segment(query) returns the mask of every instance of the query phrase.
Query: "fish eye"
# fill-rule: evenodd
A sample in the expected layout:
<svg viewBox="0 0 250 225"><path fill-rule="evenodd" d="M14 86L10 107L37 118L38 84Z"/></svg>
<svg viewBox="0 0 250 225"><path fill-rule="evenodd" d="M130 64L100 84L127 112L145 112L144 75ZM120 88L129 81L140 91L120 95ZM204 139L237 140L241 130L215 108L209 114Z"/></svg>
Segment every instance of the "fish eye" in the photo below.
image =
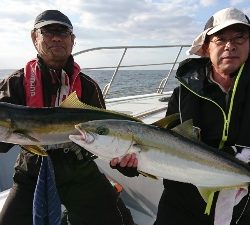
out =
<svg viewBox="0 0 250 225"><path fill-rule="evenodd" d="M104 127L100 126L102 127L97 127L96 132L97 134L102 135L107 135L109 133L109 129L105 127Z"/></svg>

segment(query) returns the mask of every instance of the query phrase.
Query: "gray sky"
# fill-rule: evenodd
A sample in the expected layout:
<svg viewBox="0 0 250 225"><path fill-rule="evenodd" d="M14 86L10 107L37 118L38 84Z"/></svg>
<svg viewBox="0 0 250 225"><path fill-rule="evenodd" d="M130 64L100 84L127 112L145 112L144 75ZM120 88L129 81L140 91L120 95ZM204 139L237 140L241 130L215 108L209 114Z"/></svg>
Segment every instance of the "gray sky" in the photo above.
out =
<svg viewBox="0 0 250 225"><path fill-rule="evenodd" d="M235 7L241 9L249 16L250 12L250 5L249 0L233 0L229 1L205 0L104 0L45 0L41 1L33 0L0 0L0 41L1 45L0 62L0 69L9 69L20 68L24 66L26 62L36 56L36 52L31 41L30 34L36 16L43 11L49 9L58 9L67 15L71 20L73 24L76 37L76 43L73 52L76 52L88 48L103 46L120 45L158 45L181 44L191 44L192 40L199 34L207 20L212 14L221 9L227 7Z"/></svg>

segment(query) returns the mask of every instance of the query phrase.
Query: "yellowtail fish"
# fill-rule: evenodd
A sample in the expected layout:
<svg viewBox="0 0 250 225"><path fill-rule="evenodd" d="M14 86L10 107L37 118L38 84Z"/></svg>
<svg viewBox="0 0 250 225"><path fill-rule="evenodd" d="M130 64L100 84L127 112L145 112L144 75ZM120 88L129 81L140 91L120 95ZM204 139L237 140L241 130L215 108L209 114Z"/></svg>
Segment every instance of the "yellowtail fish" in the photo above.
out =
<svg viewBox="0 0 250 225"><path fill-rule="evenodd" d="M10 143L26 146L25 149L39 155L46 155L47 153L41 148L38 146L45 145L49 145L60 144L70 142L68 135L78 133L75 129L75 125L82 122L101 119L121 119L139 121L139 120L129 115L98 108L87 105L79 101L75 93L72 93L62 104L60 107L53 107L35 108L2 102L0 102L0 141Z"/></svg>
<svg viewBox="0 0 250 225"><path fill-rule="evenodd" d="M106 120L90 121L76 125L76 129L81 133L77 135L70 135L69 138L74 142L92 153L105 160L110 161L112 158L121 157L129 153L136 153L138 160L138 170L146 174L150 174L156 177L168 179L188 183L192 183L198 187L215 188L219 188L245 186L250 182L250 167L245 163L219 150L180 135L173 131L160 128L155 126L144 124L140 122L111 119Z"/></svg>

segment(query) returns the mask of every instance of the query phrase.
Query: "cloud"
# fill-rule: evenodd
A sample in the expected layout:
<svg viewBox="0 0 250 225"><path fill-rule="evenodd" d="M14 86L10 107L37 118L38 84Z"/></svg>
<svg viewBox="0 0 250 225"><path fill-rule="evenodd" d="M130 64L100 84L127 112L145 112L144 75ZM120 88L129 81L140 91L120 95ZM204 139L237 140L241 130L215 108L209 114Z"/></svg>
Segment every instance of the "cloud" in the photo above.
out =
<svg viewBox="0 0 250 225"><path fill-rule="evenodd" d="M246 1L244 0L230 0L230 5L233 6L240 4L240 3L244 3Z"/></svg>
<svg viewBox="0 0 250 225"><path fill-rule="evenodd" d="M84 40L88 42L99 40L102 42L112 40L128 42L137 38L142 39L148 39L154 41L162 39L162 42L173 42L182 37L184 32L188 37L190 32L188 28L192 20L191 16L194 12L197 1L189 1L189 3L183 0L169 1L129 0L95 0L91 1L83 0L71 0L70 5L68 0L45 1L39 2L32 0L2 0L0 4L0 20L1 24L8 24L12 25L1 29L5 29L6 35L12 33L8 38L13 41L18 39L20 33L25 32L29 32L32 28L35 17L42 11L46 9L58 9L67 14L72 21L77 35L78 43ZM179 35L172 39L174 34Z"/></svg>
<svg viewBox="0 0 250 225"><path fill-rule="evenodd" d="M202 29L209 15L207 15L210 5L217 6L218 1L212 0L144 0L73 0L46 0L37 2L37 0L0 0L0 23L5 26L0 26L0 42L5 44L0 48L4 55L0 59L0 67L9 66L16 60L16 65L20 66L32 56L35 56L35 51L31 42L30 33L36 16L43 11L47 9L58 9L67 15L71 20L74 26L74 31L76 35L76 44L73 51L77 51L90 47L113 45L142 45L147 44L151 45L174 44L186 44L191 43L193 39ZM232 5L238 0L233 0Z"/></svg>
<svg viewBox="0 0 250 225"><path fill-rule="evenodd" d="M213 5L218 1L214 0L201 0L200 2L202 6L206 6L205 7Z"/></svg>
<svg viewBox="0 0 250 225"><path fill-rule="evenodd" d="M81 31L77 34L83 37L88 35L95 39L101 34L103 38L112 39L114 38L131 40L135 38L146 39L169 41L173 42L177 39L166 39L167 36L171 37L171 33L179 34L178 38L182 37L184 33L190 33L188 29L189 23L193 23L191 15L194 13L195 6L190 1L190 5L186 3L184 8L183 6L183 1L177 1L174 3L169 4L164 1L158 2L138 0L138 1L131 0L125 1L104 1L95 1L95 3L87 4L83 4L81 8L82 13L76 27ZM176 29L177 26L179 30Z"/></svg>

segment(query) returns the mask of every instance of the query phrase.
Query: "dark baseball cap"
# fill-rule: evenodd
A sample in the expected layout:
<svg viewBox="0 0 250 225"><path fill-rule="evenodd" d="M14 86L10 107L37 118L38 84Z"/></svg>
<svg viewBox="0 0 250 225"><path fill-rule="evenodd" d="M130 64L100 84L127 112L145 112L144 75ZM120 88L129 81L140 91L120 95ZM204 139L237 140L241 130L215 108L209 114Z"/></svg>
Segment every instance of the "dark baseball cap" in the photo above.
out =
<svg viewBox="0 0 250 225"><path fill-rule="evenodd" d="M65 26L72 30L73 30L73 27L71 22L68 17L61 12L57 10L46 10L37 16L35 20L34 27L36 29L52 24L60 24Z"/></svg>

